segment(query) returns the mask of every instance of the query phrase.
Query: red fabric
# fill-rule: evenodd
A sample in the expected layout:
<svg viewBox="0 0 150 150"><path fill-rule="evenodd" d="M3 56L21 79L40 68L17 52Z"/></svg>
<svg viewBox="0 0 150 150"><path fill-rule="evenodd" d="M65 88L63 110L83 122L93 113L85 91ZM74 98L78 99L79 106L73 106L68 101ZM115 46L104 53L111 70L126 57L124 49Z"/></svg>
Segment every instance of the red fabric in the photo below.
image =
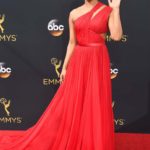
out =
<svg viewBox="0 0 150 150"><path fill-rule="evenodd" d="M116 149L114 150L150 150L150 134L134 133L116 133L115 136L115 143L116 147L115 145Z"/></svg>
<svg viewBox="0 0 150 150"><path fill-rule="evenodd" d="M111 7L107 6L101 11L97 13L95 17L92 20L90 19L95 11L99 8L105 4L98 2L90 11L85 14L81 16L74 22L75 26L75 30L78 44L75 47L72 55L69 62L66 74L65 79L59 87L52 100L40 118L35 125L25 131L11 131L7 130L3 131L0 131L0 150L114 150L114 121L112 107L112 94L110 72L110 60L107 47L106 47L104 38L99 35L102 33L107 32L108 28L107 24L109 15L112 9ZM100 43L96 45L89 45L92 43Z"/></svg>

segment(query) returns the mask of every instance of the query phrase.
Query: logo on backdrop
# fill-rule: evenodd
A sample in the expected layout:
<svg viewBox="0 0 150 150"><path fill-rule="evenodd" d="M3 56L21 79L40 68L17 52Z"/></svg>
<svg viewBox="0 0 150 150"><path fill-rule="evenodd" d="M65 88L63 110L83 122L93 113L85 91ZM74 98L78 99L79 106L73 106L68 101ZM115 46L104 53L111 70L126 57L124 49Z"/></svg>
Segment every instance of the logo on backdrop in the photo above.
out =
<svg viewBox="0 0 150 150"><path fill-rule="evenodd" d="M119 71L118 68L115 67L113 63L111 63L111 70L110 68L111 72L111 79L113 79L117 77Z"/></svg>
<svg viewBox="0 0 150 150"><path fill-rule="evenodd" d="M110 68L111 72L110 70L111 74L111 79L115 79L118 75L119 69L117 67L116 68L112 62L111 65L111 70ZM115 125L119 126L123 126L125 123L125 119L119 118L115 119L117 118L114 119ZM115 105L115 101L112 101L112 107L114 110Z"/></svg>
<svg viewBox="0 0 150 150"><path fill-rule="evenodd" d="M117 118L116 120L115 118L115 125L120 126L126 125L125 124L125 119L121 118ZM115 102L116 101L113 101L113 105L112 105L115 110L115 106L116 108L115 104L116 105Z"/></svg>
<svg viewBox="0 0 150 150"><path fill-rule="evenodd" d="M61 25L57 19L51 19L53 20L49 21L48 26L47 25L48 30L52 36L61 36L62 35L64 30L64 26L62 24Z"/></svg>
<svg viewBox="0 0 150 150"><path fill-rule="evenodd" d="M3 14L4 15L0 15L0 29L1 33L4 33L4 29L3 25L2 25L5 19L5 15Z"/></svg>
<svg viewBox="0 0 150 150"><path fill-rule="evenodd" d="M51 84L55 85L60 84L59 78L60 76L60 68L62 64L62 60L60 60L56 58L51 58L50 62L54 72L55 72L54 76L55 75L58 77L56 78L44 78L43 81L43 85L51 85Z"/></svg>
<svg viewBox="0 0 150 150"><path fill-rule="evenodd" d="M1 107L0 108L1 108L3 113L4 113L4 117L0 117L0 123L14 123L12 124L17 123L21 123L22 121L22 117L12 117L11 114L10 110L11 104L11 100L7 100L6 98L0 98L0 103Z"/></svg>
<svg viewBox="0 0 150 150"><path fill-rule="evenodd" d="M3 42L1 41L6 42L11 42L9 41L15 42L17 39L17 35L15 34L5 34L6 30L5 32L6 28L4 25L6 18L5 14L0 14L0 42Z"/></svg>
<svg viewBox="0 0 150 150"><path fill-rule="evenodd" d="M6 67L6 64L4 62L0 62L0 78L6 78L10 77L12 70L10 67Z"/></svg>
<svg viewBox="0 0 150 150"><path fill-rule="evenodd" d="M5 112L7 116L10 116L10 111L8 109L10 106L10 100L6 100L5 98L1 98L0 100L0 104L2 104Z"/></svg>
<svg viewBox="0 0 150 150"><path fill-rule="evenodd" d="M128 38L128 36L123 34L122 38L121 38L120 42L124 42L123 43L127 42ZM110 37L110 35L106 35L106 41L109 42L113 41Z"/></svg>

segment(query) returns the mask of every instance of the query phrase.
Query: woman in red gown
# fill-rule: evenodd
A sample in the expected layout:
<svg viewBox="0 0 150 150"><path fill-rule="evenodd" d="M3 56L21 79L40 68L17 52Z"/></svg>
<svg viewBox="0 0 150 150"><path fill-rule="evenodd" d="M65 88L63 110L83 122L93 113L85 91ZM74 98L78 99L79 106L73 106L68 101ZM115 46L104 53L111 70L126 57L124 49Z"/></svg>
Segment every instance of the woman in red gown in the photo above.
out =
<svg viewBox="0 0 150 150"><path fill-rule="evenodd" d="M58 89L50 103L35 125L34 125L26 130L0 130L0 150L114 150L114 122L112 106L112 100L110 70L110 60L107 48L105 44L105 39L103 35L107 32L109 27L111 39L120 40L122 34L121 21L120 23L119 12L120 0L109 1L109 6L106 5L96 0L85 0L85 4L71 11L69 15L70 39L66 56L60 78L61 83Z"/></svg>

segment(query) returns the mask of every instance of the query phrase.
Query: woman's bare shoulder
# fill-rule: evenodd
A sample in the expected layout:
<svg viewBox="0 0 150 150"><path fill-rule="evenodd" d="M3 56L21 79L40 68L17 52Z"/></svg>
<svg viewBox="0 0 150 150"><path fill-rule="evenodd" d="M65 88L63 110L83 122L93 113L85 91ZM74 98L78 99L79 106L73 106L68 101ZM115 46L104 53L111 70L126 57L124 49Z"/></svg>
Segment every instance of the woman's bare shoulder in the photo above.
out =
<svg viewBox="0 0 150 150"><path fill-rule="evenodd" d="M77 15L80 14L80 13L84 6L82 5L80 6L79 6L71 10L70 13L71 18L74 20L74 17L75 19Z"/></svg>

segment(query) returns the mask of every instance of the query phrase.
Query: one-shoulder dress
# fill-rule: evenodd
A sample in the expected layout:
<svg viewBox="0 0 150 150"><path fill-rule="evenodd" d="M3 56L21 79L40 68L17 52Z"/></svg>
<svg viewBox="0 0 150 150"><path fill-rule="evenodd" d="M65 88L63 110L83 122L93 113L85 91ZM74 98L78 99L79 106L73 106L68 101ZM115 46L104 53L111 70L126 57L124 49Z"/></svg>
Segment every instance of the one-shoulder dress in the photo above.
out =
<svg viewBox="0 0 150 150"><path fill-rule="evenodd" d="M114 150L114 118L112 106L112 94L110 66L110 59L105 39L101 34L108 32L108 21L112 8L99 1L89 11L74 20L74 26L77 43L71 56L69 62L64 80L60 85L50 102L43 113L35 124L26 130L0 130L0 150Z"/></svg>

